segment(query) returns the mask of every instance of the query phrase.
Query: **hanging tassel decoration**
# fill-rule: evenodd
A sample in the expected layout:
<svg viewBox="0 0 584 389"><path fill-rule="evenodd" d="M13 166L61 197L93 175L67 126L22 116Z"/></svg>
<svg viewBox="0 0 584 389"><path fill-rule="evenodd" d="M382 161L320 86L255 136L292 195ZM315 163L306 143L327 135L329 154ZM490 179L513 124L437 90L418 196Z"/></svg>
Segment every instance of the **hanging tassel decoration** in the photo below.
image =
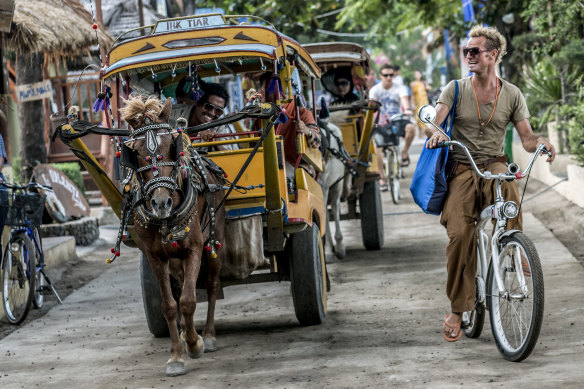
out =
<svg viewBox="0 0 584 389"><path fill-rule="evenodd" d="M278 90L281 97L283 94L283 90L281 80L278 74L274 72L266 90L267 94L271 95L275 95L276 91Z"/></svg>
<svg viewBox="0 0 584 389"><path fill-rule="evenodd" d="M319 118L324 120L330 117L330 112L327 106L326 100L323 95L320 102L321 108L319 114Z"/></svg>
<svg viewBox="0 0 584 389"><path fill-rule="evenodd" d="M105 91L106 92L102 92L98 93L97 98L92 108L93 112L98 113L96 112L109 110L110 106L110 100L113 95L111 92L111 88L108 86L106 86Z"/></svg>

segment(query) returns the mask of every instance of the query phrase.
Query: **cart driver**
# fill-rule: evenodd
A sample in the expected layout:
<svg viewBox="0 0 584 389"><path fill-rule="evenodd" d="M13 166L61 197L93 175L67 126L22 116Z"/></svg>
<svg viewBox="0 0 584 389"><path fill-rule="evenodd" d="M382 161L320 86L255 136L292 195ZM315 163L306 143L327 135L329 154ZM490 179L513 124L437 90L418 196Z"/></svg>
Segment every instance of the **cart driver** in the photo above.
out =
<svg viewBox="0 0 584 389"><path fill-rule="evenodd" d="M209 83L202 81L198 82L204 95L196 102L188 97L183 89L186 82L186 76L178 84L175 92L178 104L184 104L178 108L177 111L173 116L187 118L189 128L190 127L210 122L219 118L224 114L225 108L229 101L229 95L223 86L217 83ZM234 132L227 126L220 126L214 128L202 131L197 134L202 140L207 142L213 140L214 135L221 133L229 133ZM214 149L218 151L235 149L237 145L215 145Z"/></svg>

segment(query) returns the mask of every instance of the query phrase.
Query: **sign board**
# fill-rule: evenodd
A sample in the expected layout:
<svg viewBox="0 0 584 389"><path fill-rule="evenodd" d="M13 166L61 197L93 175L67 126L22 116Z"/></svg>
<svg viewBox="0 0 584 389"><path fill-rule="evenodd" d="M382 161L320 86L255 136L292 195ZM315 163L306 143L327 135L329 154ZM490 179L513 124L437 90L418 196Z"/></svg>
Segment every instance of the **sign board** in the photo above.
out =
<svg viewBox="0 0 584 389"><path fill-rule="evenodd" d="M77 186L62 172L49 164L40 164L33 169L33 176L38 183L52 187L55 197L47 193L47 207L49 212L55 220L60 221L79 218L90 215L90 207L88 203Z"/></svg>
<svg viewBox="0 0 584 389"><path fill-rule="evenodd" d="M0 32L4 32L9 33L11 28L15 5L15 0L0 0Z"/></svg>
<svg viewBox="0 0 584 389"><path fill-rule="evenodd" d="M52 85L50 80L45 80L47 81L43 81L31 84L21 85L17 85L15 89L17 97L19 103L31 101L38 100L46 98L52 98L53 94Z"/></svg>
<svg viewBox="0 0 584 389"><path fill-rule="evenodd" d="M221 26L226 24L223 18L219 13L215 15L211 15L196 17L191 17L179 19L163 20L158 21L154 29L154 33L160 33L175 32L215 26Z"/></svg>

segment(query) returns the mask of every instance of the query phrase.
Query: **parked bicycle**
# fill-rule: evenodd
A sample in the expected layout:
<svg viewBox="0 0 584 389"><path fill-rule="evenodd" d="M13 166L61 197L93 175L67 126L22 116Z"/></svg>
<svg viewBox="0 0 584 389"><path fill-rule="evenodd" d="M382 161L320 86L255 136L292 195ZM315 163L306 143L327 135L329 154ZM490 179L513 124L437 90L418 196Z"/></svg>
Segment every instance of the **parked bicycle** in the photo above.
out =
<svg viewBox="0 0 584 389"><path fill-rule="evenodd" d="M506 230L507 221L518 216L521 207L513 201L505 201L501 189L503 181L513 181L527 176L538 156L544 153L552 156L543 144L539 145L523 173L516 163L509 163L507 173L494 174L488 171L480 172L467 147L461 142L451 140L439 143L437 147L447 147L454 146L462 148L472 168L478 176L484 179L497 180L495 188L495 203L483 209L476 224L477 236L477 254L476 298L474 310L463 313L462 323L461 327L467 337L474 338L479 337L483 329L486 308L490 313L490 323L497 347L505 359L518 362L528 357L536 345L542 324L544 307L544 285L543 274L537 250L531 240L521 230ZM421 121L427 123L440 130L433 122L436 113L432 106L418 111L418 115Z"/></svg>
<svg viewBox="0 0 584 389"><path fill-rule="evenodd" d="M36 310L42 307L44 300L44 295L53 293L62 305L62 302L45 271L44 255L39 230L42 220L45 199L38 190L52 191L51 187L32 182L24 186L5 183L0 184L11 189L10 202L7 215L6 224L11 227L8 242L5 246L1 263L2 275L2 297L5 316L8 322L12 324L19 324L24 321L32 305Z"/></svg>

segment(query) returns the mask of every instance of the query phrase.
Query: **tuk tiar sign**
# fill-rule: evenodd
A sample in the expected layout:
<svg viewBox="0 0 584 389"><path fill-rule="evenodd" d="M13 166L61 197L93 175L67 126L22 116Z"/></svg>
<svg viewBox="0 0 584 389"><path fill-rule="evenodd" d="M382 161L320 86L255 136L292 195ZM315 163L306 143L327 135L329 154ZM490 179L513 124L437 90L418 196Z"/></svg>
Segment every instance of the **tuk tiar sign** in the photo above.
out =
<svg viewBox="0 0 584 389"><path fill-rule="evenodd" d="M203 28L215 26L225 25L225 22L223 18L219 13L215 15L210 15L198 17L190 17L181 19L165 20L158 21L155 27L154 33L176 32L200 28Z"/></svg>

